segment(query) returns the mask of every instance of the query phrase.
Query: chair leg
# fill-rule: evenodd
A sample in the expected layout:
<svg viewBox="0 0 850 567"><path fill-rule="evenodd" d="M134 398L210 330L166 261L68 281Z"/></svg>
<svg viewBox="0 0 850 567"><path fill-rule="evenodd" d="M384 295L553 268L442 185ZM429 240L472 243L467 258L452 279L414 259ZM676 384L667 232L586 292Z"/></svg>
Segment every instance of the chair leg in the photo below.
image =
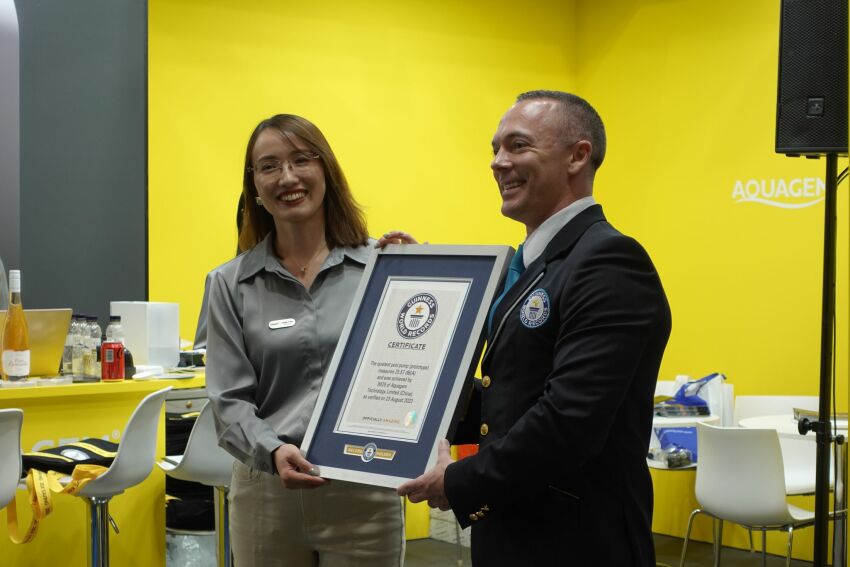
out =
<svg viewBox="0 0 850 567"><path fill-rule="evenodd" d="M700 514L703 511L699 509L694 509L689 517L681 555L679 567L684 567L684 563L688 544L692 528L693 521L696 515Z"/></svg>
<svg viewBox="0 0 850 567"><path fill-rule="evenodd" d="M109 567L109 528L110 520L108 506L110 498L106 497L90 497L86 499L89 504L90 519L89 526L90 537L89 556L89 563L91 567Z"/></svg>
<svg viewBox="0 0 850 567"><path fill-rule="evenodd" d="M722 548L723 520L718 518L713 520L714 542L714 567L720 567Z"/></svg>
<svg viewBox="0 0 850 567"><path fill-rule="evenodd" d="M762 567L766 567L766 536L767 530L763 528L762 531Z"/></svg>
<svg viewBox="0 0 850 567"><path fill-rule="evenodd" d="M218 567L232 567L232 555L230 546L229 527L229 514L228 487L214 487L215 499L215 527L217 543L216 552Z"/></svg>
<svg viewBox="0 0 850 567"><path fill-rule="evenodd" d="M456 544L456 563L458 567L463 567L464 562L463 559L463 550L461 536L461 532L459 524L455 518L453 518L455 526Z"/></svg>
<svg viewBox="0 0 850 567"><path fill-rule="evenodd" d="M754 546L753 539L752 528L746 528L748 529L749 541L749 548L751 553L755 552L754 551Z"/></svg>
<svg viewBox="0 0 850 567"><path fill-rule="evenodd" d="M786 567L790 567L791 563L792 556L793 536L794 527L789 525L788 534L787 552L786 561Z"/></svg>

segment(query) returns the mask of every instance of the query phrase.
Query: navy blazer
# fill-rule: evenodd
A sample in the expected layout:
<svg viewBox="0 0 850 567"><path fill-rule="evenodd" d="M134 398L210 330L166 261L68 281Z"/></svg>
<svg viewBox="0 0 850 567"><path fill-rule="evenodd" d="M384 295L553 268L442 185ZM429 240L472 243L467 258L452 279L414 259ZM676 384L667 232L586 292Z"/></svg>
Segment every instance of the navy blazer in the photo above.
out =
<svg viewBox="0 0 850 567"><path fill-rule="evenodd" d="M620 567L656 565L651 530L653 496L651 480L645 461L651 430L655 381L671 327L671 313L660 279L646 251L633 239L623 235L606 222L600 206L594 204L566 224L501 301L494 315L491 334L466 418L459 429L460 440L472 428L478 432L479 453L450 465L445 472L445 492L462 527L472 524L472 553L475 566L569 566Z"/></svg>

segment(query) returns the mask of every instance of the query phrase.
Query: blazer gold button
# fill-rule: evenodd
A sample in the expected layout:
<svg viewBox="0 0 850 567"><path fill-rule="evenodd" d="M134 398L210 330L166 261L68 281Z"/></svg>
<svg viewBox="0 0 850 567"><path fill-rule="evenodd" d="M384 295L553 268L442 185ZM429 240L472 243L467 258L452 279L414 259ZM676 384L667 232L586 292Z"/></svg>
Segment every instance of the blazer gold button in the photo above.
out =
<svg viewBox="0 0 850 567"><path fill-rule="evenodd" d="M490 377L485 375L482 379L482 385L485 389L489 387L491 383L491 379Z"/></svg>
<svg viewBox="0 0 850 567"><path fill-rule="evenodd" d="M487 423L482 423L480 427L480 435L482 436L486 436L489 432L489 427Z"/></svg>
<svg viewBox="0 0 850 567"><path fill-rule="evenodd" d="M479 519L484 517L484 513L480 511L478 512L475 513L475 514Z"/></svg>
<svg viewBox="0 0 850 567"><path fill-rule="evenodd" d="M469 515L469 519L474 522L478 520L478 516L474 513L473 513Z"/></svg>

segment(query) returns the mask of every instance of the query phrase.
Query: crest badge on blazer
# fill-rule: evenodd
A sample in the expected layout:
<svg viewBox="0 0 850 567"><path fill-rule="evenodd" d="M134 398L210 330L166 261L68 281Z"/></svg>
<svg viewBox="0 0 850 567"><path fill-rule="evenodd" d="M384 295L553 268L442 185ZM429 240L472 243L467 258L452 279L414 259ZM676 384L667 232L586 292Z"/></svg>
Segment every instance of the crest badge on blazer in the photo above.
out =
<svg viewBox="0 0 850 567"><path fill-rule="evenodd" d="M520 320L525 327L532 329L538 328L548 320L550 312L550 299L545 289L539 288L527 296L520 309Z"/></svg>

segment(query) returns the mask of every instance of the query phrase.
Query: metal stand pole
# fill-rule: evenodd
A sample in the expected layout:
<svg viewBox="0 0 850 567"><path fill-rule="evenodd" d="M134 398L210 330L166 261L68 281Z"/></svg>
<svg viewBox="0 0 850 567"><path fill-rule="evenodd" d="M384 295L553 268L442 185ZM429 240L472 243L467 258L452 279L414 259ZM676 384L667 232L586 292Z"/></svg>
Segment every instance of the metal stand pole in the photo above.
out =
<svg viewBox="0 0 850 567"><path fill-rule="evenodd" d="M836 216L837 154L828 154L826 158L824 250L822 314L819 416L817 423L811 425L816 434L817 451L816 460L816 477L814 543L814 567L826 567L829 554L828 544L830 457L832 441L831 422L831 407L834 329L836 256Z"/></svg>
<svg viewBox="0 0 850 567"><path fill-rule="evenodd" d="M846 505L847 446L842 436L837 437L834 447L834 456L836 465L834 493L834 510L835 516L833 524L833 566L840 567L846 566L847 518Z"/></svg>

